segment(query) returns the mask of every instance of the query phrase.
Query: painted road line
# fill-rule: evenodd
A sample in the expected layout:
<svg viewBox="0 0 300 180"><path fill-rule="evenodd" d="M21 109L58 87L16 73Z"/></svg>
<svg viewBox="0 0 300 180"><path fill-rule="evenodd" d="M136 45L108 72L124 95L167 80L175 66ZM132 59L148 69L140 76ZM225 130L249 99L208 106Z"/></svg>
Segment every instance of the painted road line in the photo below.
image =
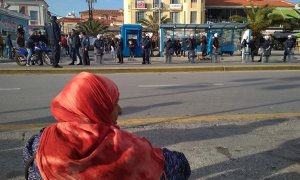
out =
<svg viewBox="0 0 300 180"><path fill-rule="evenodd" d="M0 149L0 152L5 152L14 151L21 150L25 147L21 146L23 147L10 148L8 149Z"/></svg>
<svg viewBox="0 0 300 180"><path fill-rule="evenodd" d="M154 85L138 85L138 87L143 88L159 87L171 87L184 86L188 86L190 85L176 84L166 84L160 85L156 84L158 85L152 84ZM200 84L196 84L200 86L206 85L205 86L211 85L216 86L222 86L225 84L218 83L212 84L214 83L202 83Z"/></svg>
<svg viewBox="0 0 300 180"><path fill-rule="evenodd" d="M172 84L168 85L166 84L164 85L139 85L137 86L142 88L153 87L171 87L182 86L184 85L178 84Z"/></svg>
<svg viewBox="0 0 300 180"><path fill-rule="evenodd" d="M147 125L161 123L190 123L194 122L211 121L227 121L248 120L273 119L286 118L300 117L300 112L298 113L287 113L265 114L248 114L230 115L208 116L200 116L184 117L180 117L158 118L151 118L129 119L122 119L118 120L118 125L122 126L135 125L141 125L145 124ZM17 130L34 129L40 129L44 127L46 127L50 125L50 123L44 123L40 124L36 123L37 124L4 124L0 125L0 132Z"/></svg>
<svg viewBox="0 0 300 180"><path fill-rule="evenodd" d="M0 88L0 91L10 91L21 90L21 88Z"/></svg>

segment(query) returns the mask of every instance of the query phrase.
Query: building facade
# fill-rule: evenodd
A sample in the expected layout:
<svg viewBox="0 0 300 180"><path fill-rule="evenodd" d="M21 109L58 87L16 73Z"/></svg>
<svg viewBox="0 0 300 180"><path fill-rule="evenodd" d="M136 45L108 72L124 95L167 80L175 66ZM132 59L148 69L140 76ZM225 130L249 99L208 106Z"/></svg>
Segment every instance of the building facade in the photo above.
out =
<svg viewBox="0 0 300 180"><path fill-rule="evenodd" d="M4 36L8 36L6 35L11 34L11 38L13 42L14 45L15 43L18 25L23 25L23 27L25 31L25 36L28 37L28 32L29 28L28 26L28 22L30 18L29 16L25 16L22 14L10 11L10 10L2 8L0 8L0 33Z"/></svg>
<svg viewBox="0 0 300 180"><path fill-rule="evenodd" d="M68 16L61 18L58 19L58 23L59 22L61 26L61 30L63 34L67 34L73 31L71 30L77 27L76 26L81 22L81 19L76 17L75 14L76 13L69 13Z"/></svg>
<svg viewBox="0 0 300 180"><path fill-rule="evenodd" d="M143 18L147 19L147 15L158 16L162 16L160 17L166 16L171 19L171 23L176 24L199 24L205 22L205 4L206 0L124 0L124 24L135 24L139 23Z"/></svg>
<svg viewBox="0 0 300 180"><path fill-rule="evenodd" d="M93 12L93 19L95 19L102 23L102 24L110 26L121 26L123 23L123 10L115 10L99 9L95 9L91 11ZM89 12L88 10L86 11L79 12L81 21L83 22L88 21L89 17Z"/></svg>
<svg viewBox="0 0 300 180"><path fill-rule="evenodd" d="M38 30L40 31L44 31L45 27L45 26L50 20L48 13L48 4L43 0L21 0L23 1L15 0L5 0L5 2L9 5L8 9L15 12L23 14L30 17L29 24L29 33L31 33Z"/></svg>

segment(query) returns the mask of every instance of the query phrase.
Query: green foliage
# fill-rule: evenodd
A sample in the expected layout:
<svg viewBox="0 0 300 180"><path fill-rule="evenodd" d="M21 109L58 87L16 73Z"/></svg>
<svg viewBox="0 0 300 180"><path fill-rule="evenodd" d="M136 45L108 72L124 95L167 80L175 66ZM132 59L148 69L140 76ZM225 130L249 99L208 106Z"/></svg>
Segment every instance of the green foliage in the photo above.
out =
<svg viewBox="0 0 300 180"><path fill-rule="evenodd" d="M273 10L275 9L274 7L270 7L268 4L263 6L254 6L252 3L251 8L244 7L244 12L246 13L246 17L236 16L232 16L231 15L230 20L236 22L244 22L249 23L249 27L252 31L253 36L259 36L261 35L261 31L265 30L268 27L272 25L279 25L283 23L284 19L282 15L278 14L272 14Z"/></svg>
<svg viewBox="0 0 300 180"><path fill-rule="evenodd" d="M147 15L148 18L146 19L141 20L139 23L149 31L153 32L152 40L154 41L158 41L159 27L159 17L157 15L153 16L151 15ZM161 24L165 24L171 22L171 19L166 16L163 16L161 19Z"/></svg>
<svg viewBox="0 0 300 180"><path fill-rule="evenodd" d="M85 33L89 36L97 36L95 35L100 34L104 33L104 32L108 27L109 26L102 25L99 21L95 20L90 20L92 21L87 21L83 23L80 23L77 28L77 30L81 32L82 31L87 32Z"/></svg>

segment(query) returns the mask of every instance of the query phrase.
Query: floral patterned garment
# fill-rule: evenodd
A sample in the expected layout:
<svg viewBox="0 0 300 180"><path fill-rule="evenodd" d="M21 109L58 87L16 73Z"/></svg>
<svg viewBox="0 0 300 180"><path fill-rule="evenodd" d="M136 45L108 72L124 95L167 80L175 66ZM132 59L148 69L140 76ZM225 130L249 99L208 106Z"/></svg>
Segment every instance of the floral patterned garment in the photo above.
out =
<svg viewBox="0 0 300 180"><path fill-rule="evenodd" d="M166 148L163 148L163 154L165 158L165 162L164 167L165 175L160 179L163 180L187 180L189 177L191 173L190 167L188 161L183 153L174 151L171 151ZM34 160L26 169L26 164L31 160L29 159L35 158L35 153L37 152L39 140L43 131L42 129L38 134L34 135L27 141L23 150L23 157L24 161L25 173L27 170L28 174L28 180L42 180L42 178L36 163Z"/></svg>

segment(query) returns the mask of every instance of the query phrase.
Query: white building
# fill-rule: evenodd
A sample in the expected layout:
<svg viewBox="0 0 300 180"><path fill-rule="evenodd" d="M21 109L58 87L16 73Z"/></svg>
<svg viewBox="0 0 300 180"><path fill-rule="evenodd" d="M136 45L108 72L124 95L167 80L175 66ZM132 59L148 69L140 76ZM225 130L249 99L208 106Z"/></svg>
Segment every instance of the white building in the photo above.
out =
<svg viewBox="0 0 300 180"><path fill-rule="evenodd" d="M46 0L5 0L5 2L9 5L8 9L12 11L18 12L30 17L29 24L29 32L31 35L31 32L38 30L44 31L45 27L46 24L50 21L48 13L48 4L44 1Z"/></svg>

